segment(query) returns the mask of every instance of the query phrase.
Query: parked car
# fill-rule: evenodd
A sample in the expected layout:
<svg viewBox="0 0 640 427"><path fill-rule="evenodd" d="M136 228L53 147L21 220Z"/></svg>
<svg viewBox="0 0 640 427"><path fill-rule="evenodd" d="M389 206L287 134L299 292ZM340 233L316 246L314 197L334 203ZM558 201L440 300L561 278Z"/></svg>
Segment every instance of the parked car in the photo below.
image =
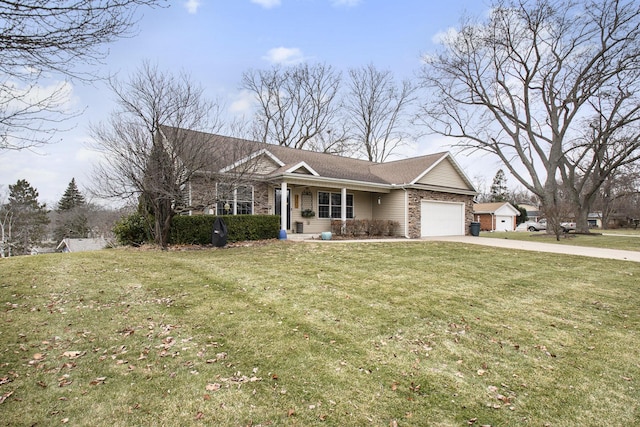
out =
<svg viewBox="0 0 640 427"><path fill-rule="evenodd" d="M575 231L576 229L576 223L574 222L564 222L560 224L560 225L564 233L567 233L571 231Z"/></svg>
<svg viewBox="0 0 640 427"><path fill-rule="evenodd" d="M516 231L532 231L530 232L546 230L547 228L547 224L545 219L543 219L537 222L535 221L529 221L522 223L517 226Z"/></svg>

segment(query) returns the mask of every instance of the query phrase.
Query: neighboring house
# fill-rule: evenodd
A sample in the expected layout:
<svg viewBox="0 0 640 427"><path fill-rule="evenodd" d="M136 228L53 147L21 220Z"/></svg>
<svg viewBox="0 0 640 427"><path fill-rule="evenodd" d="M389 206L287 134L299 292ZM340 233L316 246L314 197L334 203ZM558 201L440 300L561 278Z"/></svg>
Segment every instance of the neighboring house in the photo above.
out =
<svg viewBox="0 0 640 427"><path fill-rule="evenodd" d="M64 238L56 248L57 252L80 252L100 250L106 248L108 244L107 240L103 238Z"/></svg>
<svg viewBox="0 0 640 427"><path fill-rule="evenodd" d="M600 212L593 212L588 214L588 222L589 228L602 228L602 213Z"/></svg>
<svg viewBox="0 0 640 427"><path fill-rule="evenodd" d="M428 236L465 235L472 220L473 198L477 193L473 185L450 154L445 152L384 163L377 163L334 155L209 134L208 170L199 172L189 183L189 214L281 214L281 228L288 232L319 233L331 230L331 219L347 221L354 219L391 220L399 224L397 235L412 238ZM172 128L162 128L162 135L166 137L177 132L190 132L194 138L203 139L203 133ZM224 176L243 178L225 182Z"/></svg>
<svg viewBox="0 0 640 427"><path fill-rule="evenodd" d="M518 206L525 209L527 213L527 219L528 221L537 222L540 220L544 218L541 211L540 211L539 207L527 204L525 204L519 203Z"/></svg>
<svg viewBox="0 0 640 427"><path fill-rule="evenodd" d="M514 231L516 227L517 217L521 213L513 206L507 202L499 202L495 203L478 203L473 206L473 212L475 221L480 223L480 229L484 231Z"/></svg>

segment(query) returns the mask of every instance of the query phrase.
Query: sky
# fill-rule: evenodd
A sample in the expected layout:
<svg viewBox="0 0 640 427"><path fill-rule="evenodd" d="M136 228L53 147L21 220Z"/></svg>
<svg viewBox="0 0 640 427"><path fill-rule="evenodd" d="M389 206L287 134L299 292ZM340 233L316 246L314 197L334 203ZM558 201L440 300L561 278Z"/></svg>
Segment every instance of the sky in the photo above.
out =
<svg viewBox="0 0 640 427"><path fill-rule="evenodd" d="M413 78L420 68L420 56L435 51L438 36L458 24L462 15L483 16L489 8L484 0L189 0L171 1L168 8L142 9L135 34L106 46L108 54L100 71L125 80L147 60L158 66L159 70L174 73L187 72L193 82L203 86L207 97L215 99L223 106L226 117L249 116L252 98L240 89L241 74L251 69L270 69L274 64L325 63L346 74L348 69L373 64L378 69L392 71L396 79ZM97 161L97 154L90 149L89 125L106 121L115 107L112 95L103 82L88 84L71 80L67 109L83 113L63 125L66 129L55 135L56 143L30 150L0 152L0 195L20 179L26 179L39 193L39 200L51 207L60 199L72 178L83 192L90 185L92 165ZM490 185L500 165L495 158L455 152L451 145L453 141L438 136L426 135L402 148L399 157L414 156L450 150L471 181Z"/></svg>

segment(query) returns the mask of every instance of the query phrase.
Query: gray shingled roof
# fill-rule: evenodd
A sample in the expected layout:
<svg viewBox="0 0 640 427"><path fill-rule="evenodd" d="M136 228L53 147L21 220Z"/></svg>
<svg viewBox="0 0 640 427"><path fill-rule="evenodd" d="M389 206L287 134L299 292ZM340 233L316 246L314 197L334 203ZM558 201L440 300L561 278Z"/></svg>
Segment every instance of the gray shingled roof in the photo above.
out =
<svg viewBox="0 0 640 427"><path fill-rule="evenodd" d="M343 180L380 184L404 184L411 183L449 153L445 152L382 163L375 163L364 160L323 153L297 149L243 139L192 131L180 130L192 134L194 138L208 137L210 149L208 155L210 159L211 170L220 170L244 158L248 158L253 154L263 149L268 151L285 164L270 174L275 177L283 174L288 170L301 162L305 163L322 177ZM172 128L168 128L168 133L176 131Z"/></svg>

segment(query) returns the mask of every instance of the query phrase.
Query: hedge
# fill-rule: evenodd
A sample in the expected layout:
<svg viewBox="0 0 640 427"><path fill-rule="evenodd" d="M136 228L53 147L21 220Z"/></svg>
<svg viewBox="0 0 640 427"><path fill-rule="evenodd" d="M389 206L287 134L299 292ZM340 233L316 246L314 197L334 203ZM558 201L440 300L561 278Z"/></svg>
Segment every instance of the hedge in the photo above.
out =
<svg viewBox="0 0 640 427"><path fill-rule="evenodd" d="M397 232L399 228L399 224L397 221L385 220L368 220L370 219L358 220L354 219L352 220L348 220L344 226L341 220L331 220L331 230L334 235L341 236L355 237L366 236L372 237L377 236L394 236Z"/></svg>
<svg viewBox="0 0 640 427"><path fill-rule="evenodd" d="M273 239L278 237L280 228L280 216L274 215L229 215L225 216L220 216L226 224L228 231L228 242L232 242L254 240ZM172 219L171 230L169 241L172 244L195 244L202 245L211 244L213 225L217 216L213 215L199 215L195 216L176 216Z"/></svg>

